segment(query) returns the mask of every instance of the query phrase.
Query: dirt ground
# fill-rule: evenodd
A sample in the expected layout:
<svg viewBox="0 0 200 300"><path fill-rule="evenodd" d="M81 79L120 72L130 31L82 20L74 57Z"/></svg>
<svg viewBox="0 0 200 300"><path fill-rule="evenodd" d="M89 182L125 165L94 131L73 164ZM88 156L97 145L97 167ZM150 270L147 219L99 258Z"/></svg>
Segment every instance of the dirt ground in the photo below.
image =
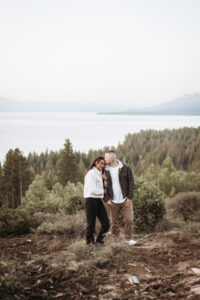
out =
<svg viewBox="0 0 200 300"><path fill-rule="evenodd" d="M0 239L0 252L1 258L5 258L16 262L17 266L15 275L23 287L8 299L73 299L77 300L82 299L139 299L143 300L152 299L188 299L192 300L200 299L200 233L179 232L171 231L172 232L154 233L143 235L135 235L136 245L130 246L130 255L128 264L120 264L113 267L102 266L98 269L91 269L91 272L80 273L79 270L70 270L66 273L55 265L50 258L51 252L46 241L54 238L35 234L28 234L23 236ZM135 283L131 281L131 276L136 276L140 283ZM56 253L57 257L62 250L59 248ZM109 238L107 238L104 244L109 243ZM70 239L66 242L69 244L73 242ZM91 247L103 247L105 246L94 246ZM6 300L1 295L1 299Z"/></svg>

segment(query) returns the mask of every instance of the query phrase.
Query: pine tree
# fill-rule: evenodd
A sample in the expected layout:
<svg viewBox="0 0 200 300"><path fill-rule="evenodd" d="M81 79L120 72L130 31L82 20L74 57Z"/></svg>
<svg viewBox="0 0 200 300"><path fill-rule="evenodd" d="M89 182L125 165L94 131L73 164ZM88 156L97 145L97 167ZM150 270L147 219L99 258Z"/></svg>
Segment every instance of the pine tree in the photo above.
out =
<svg viewBox="0 0 200 300"><path fill-rule="evenodd" d="M21 203L21 199L28 187L32 180L32 176L30 168L27 159L24 157L19 149L14 149L16 150L11 150L7 153L5 162L3 168L3 173L5 193L5 197L7 202L7 206L13 208L14 208L18 207Z"/></svg>
<svg viewBox="0 0 200 300"><path fill-rule="evenodd" d="M3 170L0 162L0 208L4 203L4 189L3 174Z"/></svg>
<svg viewBox="0 0 200 300"><path fill-rule="evenodd" d="M60 158L58 162L58 181L64 186L66 185L68 181L73 182L77 182L79 176L78 171L78 167L76 163L75 162L75 156L73 152L72 145L69 139L67 139L64 145L64 149L61 151Z"/></svg>

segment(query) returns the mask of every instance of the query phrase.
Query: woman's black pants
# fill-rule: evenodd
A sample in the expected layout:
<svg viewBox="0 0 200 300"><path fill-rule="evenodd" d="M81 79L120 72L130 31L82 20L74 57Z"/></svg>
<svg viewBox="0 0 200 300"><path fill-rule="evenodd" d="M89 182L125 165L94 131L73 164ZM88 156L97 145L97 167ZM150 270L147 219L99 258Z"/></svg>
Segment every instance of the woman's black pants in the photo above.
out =
<svg viewBox="0 0 200 300"><path fill-rule="evenodd" d="M96 240L98 242L103 240L104 235L108 230L110 226L109 221L106 210L103 204L101 199L97 198L85 198L85 205L87 222L86 233L86 242L87 244L92 243L94 243L94 236L96 219L97 216L101 224L101 228Z"/></svg>

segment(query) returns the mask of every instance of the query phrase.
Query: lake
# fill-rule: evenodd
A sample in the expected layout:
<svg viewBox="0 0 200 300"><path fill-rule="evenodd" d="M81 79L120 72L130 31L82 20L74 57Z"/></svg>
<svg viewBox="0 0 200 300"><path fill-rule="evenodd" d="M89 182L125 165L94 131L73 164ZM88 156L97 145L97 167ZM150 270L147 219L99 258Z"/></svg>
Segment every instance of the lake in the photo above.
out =
<svg viewBox="0 0 200 300"><path fill-rule="evenodd" d="M78 113L74 112L56 113L4 113L0 112L0 139L1 143L0 150L0 160L4 159L6 154L10 148L18 148L26 155L30 152L34 151L38 153L43 152L47 149L50 150L60 150L63 146L65 139L69 138L72 143L74 150L78 150L86 152L90 149L98 149L107 146L117 146L119 142L123 142L125 136L129 133L135 133L141 130L151 129L162 130L167 128L169 129L185 127L196 127L200 126L200 116L185 116L131 115L98 115L95 113Z"/></svg>

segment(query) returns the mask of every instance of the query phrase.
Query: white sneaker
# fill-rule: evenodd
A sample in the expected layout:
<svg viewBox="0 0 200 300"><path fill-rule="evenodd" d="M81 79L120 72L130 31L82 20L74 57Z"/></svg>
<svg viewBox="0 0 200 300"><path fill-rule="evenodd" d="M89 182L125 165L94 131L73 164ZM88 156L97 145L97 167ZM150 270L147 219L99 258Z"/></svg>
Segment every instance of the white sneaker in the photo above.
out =
<svg viewBox="0 0 200 300"><path fill-rule="evenodd" d="M125 241L130 245L134 245L137 244L137 241L136 241L132 239L130 240Z"/></svg>

